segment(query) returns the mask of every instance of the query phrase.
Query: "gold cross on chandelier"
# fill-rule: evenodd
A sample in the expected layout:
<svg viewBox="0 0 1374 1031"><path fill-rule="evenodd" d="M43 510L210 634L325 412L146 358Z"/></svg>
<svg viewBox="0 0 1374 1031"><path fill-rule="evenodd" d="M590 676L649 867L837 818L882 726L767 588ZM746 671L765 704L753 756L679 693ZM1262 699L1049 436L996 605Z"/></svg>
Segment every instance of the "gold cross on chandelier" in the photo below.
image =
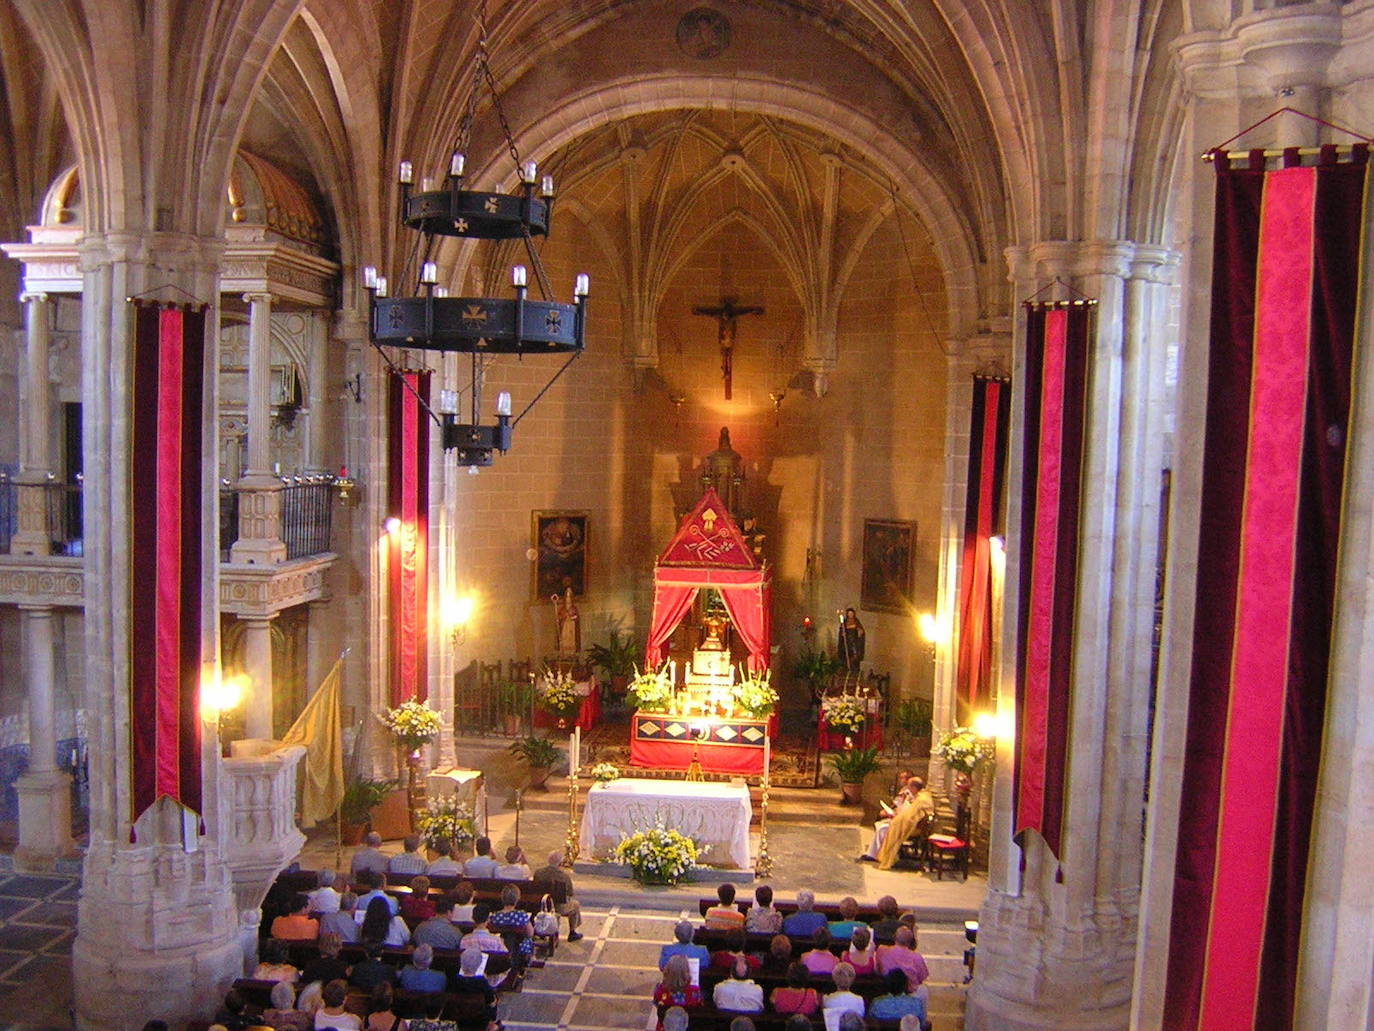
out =
<svg viewBox="0 0 1374 1031"><path fill-rule="evenodd" d="M718 320L718 339L722 362L721 367L724 383L724 399L732 400L732 356L736 338L737 322L739 316L764 313L764 308L757 306L737 306L733 297L725 297L718 306L694 306L693 315L712 317Z"/></svg>

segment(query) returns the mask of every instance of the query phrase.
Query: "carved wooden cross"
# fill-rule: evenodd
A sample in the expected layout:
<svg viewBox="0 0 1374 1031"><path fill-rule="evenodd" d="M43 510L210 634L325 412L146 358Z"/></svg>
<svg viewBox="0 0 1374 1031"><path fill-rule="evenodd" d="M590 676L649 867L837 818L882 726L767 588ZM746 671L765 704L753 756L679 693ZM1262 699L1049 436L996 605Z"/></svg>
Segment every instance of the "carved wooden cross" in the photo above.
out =
<svg viewBox="0 0 1374 1031"><path fill-rule="evenodd" d="M692 314L717 318L719 327L718 338L722 361L721 369L724 381L724 396L726 400L732 399L732 357L736 336L737 320L740 316L754 314L764 314L764 308L757 306L736 306L735 298L727 297L717 306L695 306Z"/></svg>

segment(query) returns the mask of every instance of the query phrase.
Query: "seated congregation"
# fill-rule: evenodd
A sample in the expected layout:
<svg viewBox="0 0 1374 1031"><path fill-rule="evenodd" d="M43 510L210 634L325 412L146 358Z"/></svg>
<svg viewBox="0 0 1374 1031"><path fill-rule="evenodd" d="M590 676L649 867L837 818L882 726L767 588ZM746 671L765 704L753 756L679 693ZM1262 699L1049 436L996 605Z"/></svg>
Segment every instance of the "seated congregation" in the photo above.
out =
<svg viewBox="0 0 1374 1031"><path fill-rule="evenodd" d="M580 907L558 852L549 854L546 867L532 871L518 848L509 849L502 865L490 856L490 841L480 839L476 855L461 864L442 849L440 858L425 864L408 839L404 852L378 863L369 854L376 842L360 850L346 876L342 871L291 871L280 876L264 904L260 961L252 976L236 981L215 1021L227 1031L263 1027L289 1031L500 1031L498 1008L502 992L519 991L525 977L558 949L562 918L568 919L568 942L579 939ZM770 885L757 885L752 902L736 899L736 886L722 883L715 899L700 900L701 924L682 920L658 957L662 980L652 995L663 1027L671 1027L670 1011L682 1012L690 1031L782 1031L784 1022L818 1031L849 1031L927 1030L928 967L916 947L915 915L901 912L891 895L865 906L848 897L833 905L817 905L812 892L801 889L792 901L775 900ZM751 1018L750 1028L732 1026L744 1014Z"/></svg>

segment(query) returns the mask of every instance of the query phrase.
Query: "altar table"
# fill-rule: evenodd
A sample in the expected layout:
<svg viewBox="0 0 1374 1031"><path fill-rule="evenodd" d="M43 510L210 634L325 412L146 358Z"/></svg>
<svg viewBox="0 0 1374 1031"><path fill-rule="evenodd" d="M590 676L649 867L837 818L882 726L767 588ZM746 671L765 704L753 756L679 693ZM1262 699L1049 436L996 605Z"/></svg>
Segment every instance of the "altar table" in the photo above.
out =
<svg viewBox="0 0 1374 1031"><path fill-rule="evenodd" d="M624 836L653 827L660 820L665 828L675 829L694 840L702 851L698 861L699 865L751 869L749 832L752 810L748 788L745 784L673 781L626 778L594 785L588 793L582 819L579 844L582 851L604 860Z"/></svg>

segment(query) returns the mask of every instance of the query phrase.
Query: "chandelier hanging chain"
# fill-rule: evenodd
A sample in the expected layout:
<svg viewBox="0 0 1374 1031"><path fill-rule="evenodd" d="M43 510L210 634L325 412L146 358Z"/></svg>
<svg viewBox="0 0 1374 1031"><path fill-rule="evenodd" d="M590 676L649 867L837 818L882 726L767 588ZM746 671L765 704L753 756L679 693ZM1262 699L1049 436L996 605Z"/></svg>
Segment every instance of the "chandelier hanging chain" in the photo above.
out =
<svg viewBox="0 0 1374 1031"><path fill-rule="evenodd" d="M402 385L415 399L420 406L434 423L442 429L443 425L442 419L432 410L427 402L411 385L403 374L405 370L394 362L386 353L383 347L375 341L370 341L371 346L376 350L391 372L395 374ZM427 367L426 371L432 371Z"/></svg>

